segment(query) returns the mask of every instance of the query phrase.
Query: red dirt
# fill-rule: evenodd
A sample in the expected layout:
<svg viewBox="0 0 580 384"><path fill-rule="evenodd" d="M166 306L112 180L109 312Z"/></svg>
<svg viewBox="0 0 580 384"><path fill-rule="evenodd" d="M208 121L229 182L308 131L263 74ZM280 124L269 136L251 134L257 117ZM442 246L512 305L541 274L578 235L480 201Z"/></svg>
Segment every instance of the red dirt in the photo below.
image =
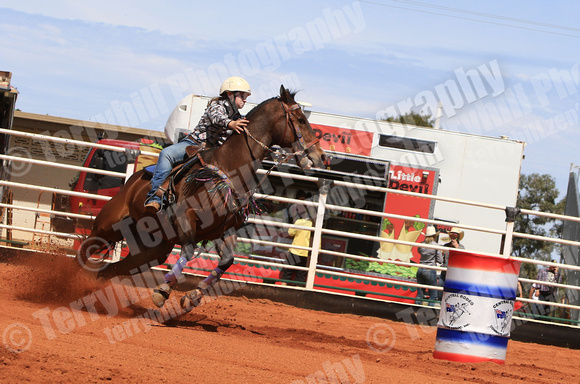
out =
<svg viewBox="0 0 580 384"><path fill-rule="evenodd" d="M117 383L154 382L171 383L311 383L320 382L367 383L454 383L460 381L475 383L545 383L580 382L577 350L510 341L504 366L490 362L467 364L432 359L436 327L411 326L378 318L301 309L265 300L250 300L243 297L221 297L164 324L149 320L139 320L138 316L154 313L148 290L140 288L132 298L141 300L131 305L108 284L99 284L78 271L74 260L62 257L39 255L36 264L12 262L0 263L0 333L3 343L0 347L0 382L5 383L31 382L36 383L95 383L111 381ZM82 306L81 297L88 303L92 297L99 303L93 310L72 311L71 307ZM384 345L369 344L367 340L375 340ZM170 301L176 306L179 293Z"/></svg>

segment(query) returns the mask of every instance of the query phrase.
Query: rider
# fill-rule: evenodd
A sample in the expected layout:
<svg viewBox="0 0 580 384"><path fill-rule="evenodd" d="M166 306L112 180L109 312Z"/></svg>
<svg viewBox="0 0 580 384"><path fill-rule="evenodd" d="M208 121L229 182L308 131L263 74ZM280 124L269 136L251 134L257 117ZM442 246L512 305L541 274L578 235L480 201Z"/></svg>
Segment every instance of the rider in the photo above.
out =
<svg viewBox="0 0 580 384"><path fill-rule="evenodd" d="M240 77L230 77L223 82L220 88L220 96L215 98L210 101L196 128L187 136L177 143L165 148L161 152L151 180L151 188L147 195L145 207L159 211L161 207L161 197L165 191L160 187L169 174L176 163L185 159L186 155L186 147L192 145L202 149L220 146L233 132L241 133L249 122L242 117L238 110L245 106L247 97L252 93L247 81Z"/></svg>

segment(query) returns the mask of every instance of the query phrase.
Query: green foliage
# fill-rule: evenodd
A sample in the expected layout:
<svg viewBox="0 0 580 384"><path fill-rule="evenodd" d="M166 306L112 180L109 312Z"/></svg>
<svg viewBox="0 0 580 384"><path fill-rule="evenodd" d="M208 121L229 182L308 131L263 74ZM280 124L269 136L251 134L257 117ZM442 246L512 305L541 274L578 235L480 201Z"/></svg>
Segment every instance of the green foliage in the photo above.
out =
<svg viewBox="0 0 580 384"><path fill-rule="evenodd" d="M389 117L383 120L385 121L413 125L427 127L433 127L434 122L430 115L423 115L413 112L412 112L396 117Z"/></svg>
<svg viewBox="0 0 580 384"><path fill-rule="evenodd" d="M408 278L416 278L416 275L418 267L408 267L400 266L388 263L372 262L363 260L349 259L345 259L345 267L346 269L362 271L367 272L373 272L388 275L401 277Z"/></svg>
<svg viewBox="0 0 580 384"><path fill-rule="evenodd" d="M520 179L517 207L521 209L534 210L550 213L563 214L565 205L565 199L557 202L559 192L555 186L555 180L548 174L533 173L529 175L521 174ZM514 228L516 232L540 236L561 237L562 229L562 223L554 219L535 215L520 214L516 219ZM549 242L515 237L513 243L513 254L519 257L543 260L550 260L553 254L559 252L559 245ZM537 268L534 264L522 264L522 270L520 275L535 279L537 275Z"/></svg>
<svg viewBox="0 0 580 384"><path fill-rule="evenodd" d="M556 202L559 192L555 187L555 181L550 175L533 173L532 175L520 175L519 191L517 207L522 209L556 213L558 205ZM534 215L520 214L517 218L515 224L515 231L528 234L540 236L548 236L555 231L554 225L554 219ZM529 239L515 238L513 246L513 251L516 256L521 257L527 257L545 260L549 260L551 254L554 250L554 244L543 241Z"/></svg>

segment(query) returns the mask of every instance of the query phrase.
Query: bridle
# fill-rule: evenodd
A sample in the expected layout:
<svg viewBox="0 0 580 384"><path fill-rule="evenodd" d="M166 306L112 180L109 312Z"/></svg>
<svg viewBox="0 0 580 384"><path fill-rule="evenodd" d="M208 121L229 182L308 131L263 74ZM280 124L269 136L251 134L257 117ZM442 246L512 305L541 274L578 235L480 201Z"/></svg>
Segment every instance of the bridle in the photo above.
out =
<svg viewBox="0 0 580 384"><path fill-rule="evenodd" d="M292 156L296 156L301 157L305 155L308 150L319 142L319 139L317 138L307 144L304 139L300 130L296 125L291 117L291 111L301 108L297 103L289 107L279 98L277 98L280 102L284 110L286 122L285 127L284 133L281 137L280 142L285 137L287 132L289 128L293 129L295 136L302 149L296 152L288 154L286 160ZM254 141L264 149L265 149L271 153L276 153L280 151L275 150L268 146L263 143L256 138L244 127L245 133ZM274 145L279 147L279 143Z"/></svg>
<svg viewBox="0 0 580 384"><path fill-rule="evenodd" d="M284 132L279 142L286 136L287 129L292 128L295 134L296 140L300 145L302 149L298 151L289 153L284 151L283 153L278 149L275 150L263 143L253 136L245 126L244 129L245 133L254 141L264 149L272 153L280 155L275 157L280 159L267 171L253 190L249 192L251 195L258 190L263 182L276 167L287 162L293 155L299 158L304 157L310 148L318 143L319 139L317 138L307 144L304 139L300 130L291 118L291 111L301 108L297 103L289 107L278 97L278 98L284 110L286 122ZM276 146L280 149L279 143L271 146Z"/></svg>
<svg viewBox="0 0 580 384"><path fill-rule="evenodd" d="M285 114L286 120L286 124L284 133L281 138L285 137L287 129L291 126L293 128L298 142L299 142L302 147L302 152L304 152L319 142L318 138L314 139L311 143L306 144L301 132L298 127L294 123L291 117L291 112L301 107L297 104L292 105L294 106L289 107L281 100L278 98L283 107Z"/></svg>

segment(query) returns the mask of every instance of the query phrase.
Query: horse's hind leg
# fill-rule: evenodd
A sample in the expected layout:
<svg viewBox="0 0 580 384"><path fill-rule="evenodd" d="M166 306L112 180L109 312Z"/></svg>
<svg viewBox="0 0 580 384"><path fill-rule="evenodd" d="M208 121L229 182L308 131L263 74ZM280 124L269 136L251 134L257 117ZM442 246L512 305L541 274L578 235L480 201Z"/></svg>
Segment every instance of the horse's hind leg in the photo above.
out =
<svg viewBox="0 0 580 384"><path fill-rule="evenodd" d="M237 237L234 229L230 229L225 236L220 239L215 240L216 248L220 258L218 265L210 274L209 276L199 283L197 288L186 293L181 299L180 304L183 309L187 312L191 311L195 307L199 306L202 297L210 292L210 288L218 282L222 276L233 263L234 261L234 250L237 239Z"/></svg>
<svg viewBox="0 0 580 384"><path fill-rule="evenodd" d="M115 243L123 240L123 235L116 227L119 223L127 217L129 213L125 200L126 192L122 189L120 193L113 197L101 210L93 222L90 235L81 245L77 253L77 259L83 268L92 272L97 272L107 265L104 261L108 253L103 254L103 251L112 249Z"/></svg>
<svg viewBox="0 0 580 384"><path fill-rule="evenodd" d="M131 252L123 259L114 263L110 263L105 267L102 268L98 274L98 277L102 277L107 279L121 275L131 275L141 273L164 262L173 248L174 244L169 242L164 241L155 247L142 249L138 252Z"/></svg>
<svg viewBox="0 0 580 384"><path fill-rule="evenodd" d="M92 237L92 236L83 241L77 253L76 258L82 268L89 272L99 272L107 264L104 260L108 254L108 250L112 249L114 243L110 243L103 239L98 237Z"/></svg>
<svg viewBox="0 0 580 384"><path fill-rule="evenodd" d="M121 232L113 229L113 225L118 221L116 217L104 215L97 218L93 224L89 237L83 241L76 255L77 260L84 269L90 272L98 272L109 264L104 261L112 248L113 249L115 243L124 239Z"/></svg>

